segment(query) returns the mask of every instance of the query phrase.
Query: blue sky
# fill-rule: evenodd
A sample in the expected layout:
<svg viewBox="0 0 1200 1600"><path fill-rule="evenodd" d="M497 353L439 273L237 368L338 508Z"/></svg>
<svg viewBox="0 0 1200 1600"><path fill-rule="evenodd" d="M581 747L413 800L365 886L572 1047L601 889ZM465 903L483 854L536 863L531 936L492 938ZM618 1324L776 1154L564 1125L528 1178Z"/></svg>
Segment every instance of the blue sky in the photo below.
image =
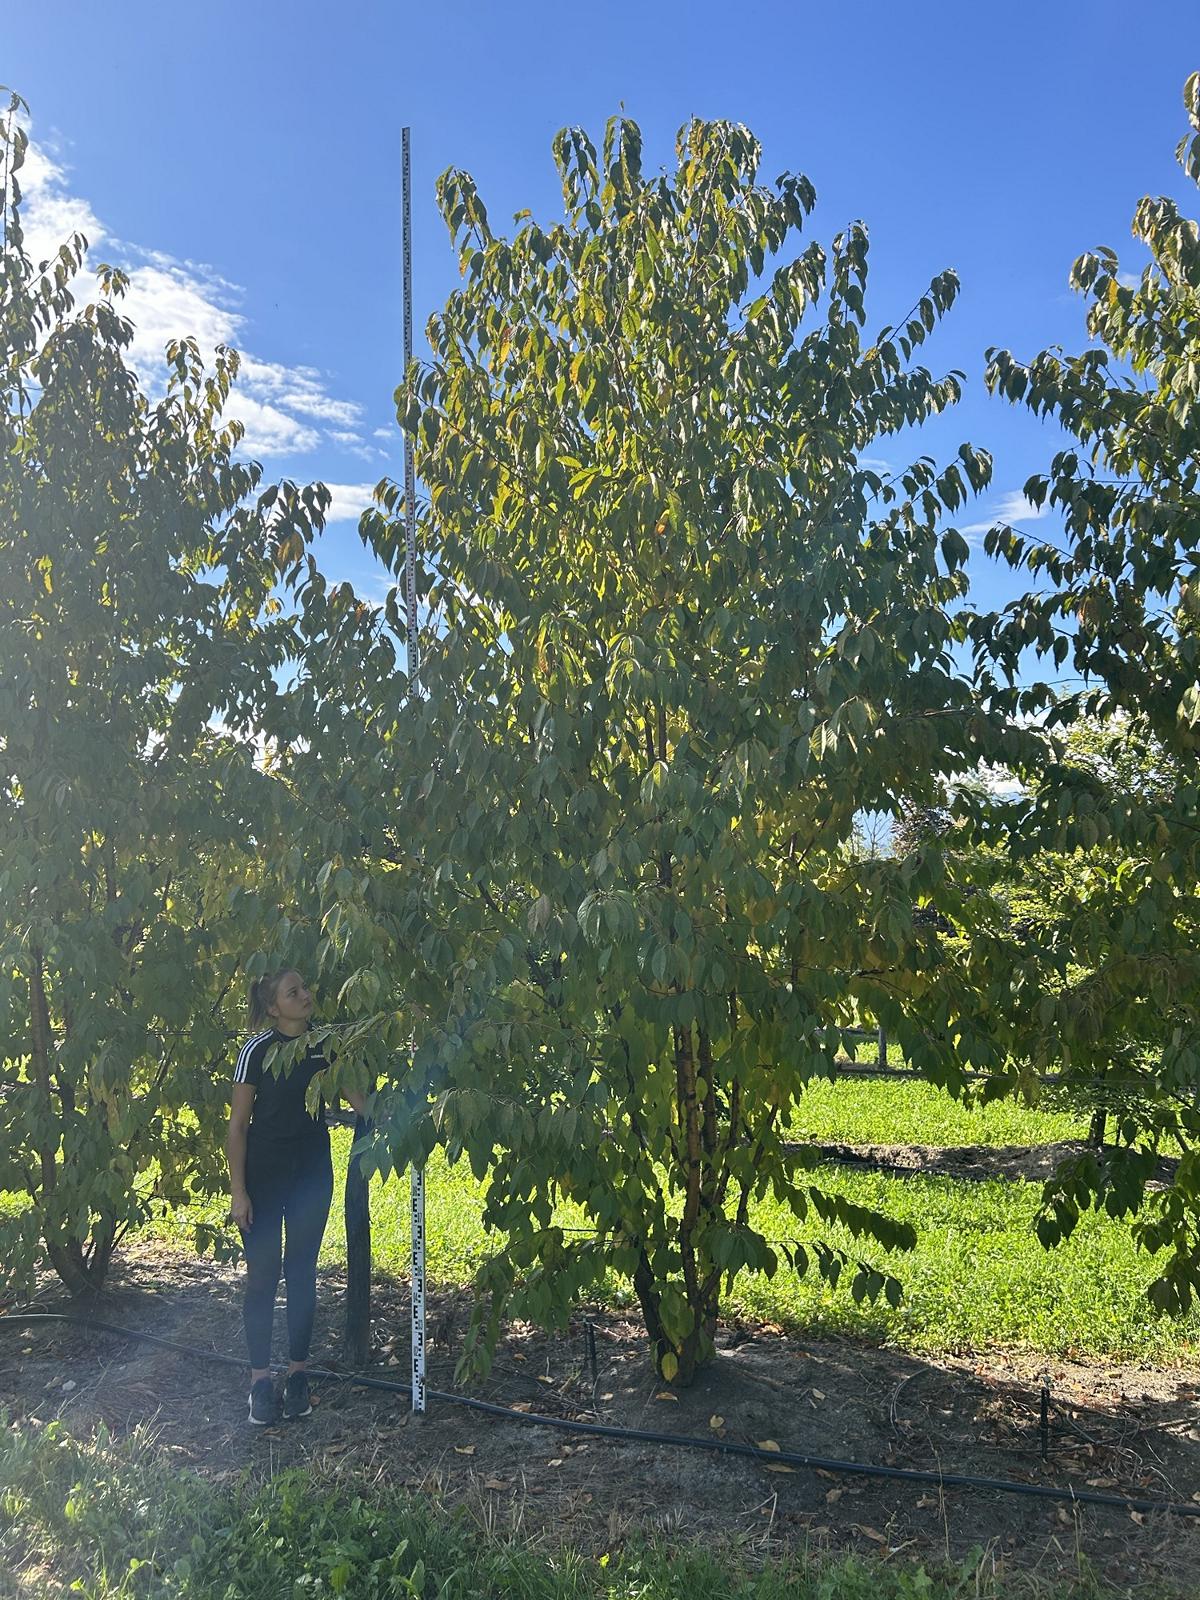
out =
<svg viewBox="0 0 1200 1600"><path fill-rule="evenodd" d="M1050 459L1058 435L983 392L983 350L994 343L1028 356L1049 343L1084 344L1082 303L1066 288L1071 261L1098 242L1116 246L1130 271L1143 266L1128 225L1142 193L1173 193L1195 216L1198 201L1174 161L1186 74L1200 64L1200 6L1193 0L995 3L711 4L612 3L588 8L522 0L397 4L208 0L201 6L59 0L55 7L9 6L0 43L0 78L30 102L35 155L28 172L29 216L39 245L80 224L95 242L92 256L133 269L138 360L150 369L171 332L227 339L247 354L240 410L268 473L337 484L338 521L323 540L326 569L377 598L383 589L350 519L377 478L402 471L391 396L400 375L400 127L413 127L416 330L456 282L456 267L432 198L435 175L452 163L473 172L496 226L526 205L543 217L562 208L549 143L563 123L584 123L596 136L620 105L643 126L648 167L671 163L675 129L691 115L732 117L749 125L764 144L763 177L800 169L815 183L820 203L810 231L826 241L850 218L864 218L872 236L871 323L896 320L936 272L954 266L964 288L930 350L931 364L967 373L965 402L911 446L946 457L967 437L996 455L994 489L958 520L969 526L1019 508L1019 486ZM970 565L978 599L994 603L1019 586L976 551ZM880 451L898 464L906 449L889 440Z"/></svg>

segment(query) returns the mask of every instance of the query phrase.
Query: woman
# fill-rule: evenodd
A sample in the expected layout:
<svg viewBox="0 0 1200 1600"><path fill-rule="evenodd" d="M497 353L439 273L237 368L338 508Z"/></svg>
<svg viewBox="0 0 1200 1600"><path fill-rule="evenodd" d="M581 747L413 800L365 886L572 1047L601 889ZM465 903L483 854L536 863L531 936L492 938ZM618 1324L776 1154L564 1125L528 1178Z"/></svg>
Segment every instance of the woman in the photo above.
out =
<svg viewBox="0 0 1200 1600"><path fill-rule="evenodd" d="M273 1047L300 1039L310 1028L314 1000L296 970L282 969L250 985L250 1035L238 1056L232 1083L232 1107L226 1146L231 1180L231 1218L242 1230L247 1266L243 1318L251 1365L249 1422L262 1427L280 1420L312 1414L306 1371L315 1310L317 1259L332 1199L333 1173L323 1097L314 1116L305 1108L307 1086L328 1064L320 1049L312 1046L284 1071L270 1071L265 1062ZM290 1364L280 1404L270 1374L272 1322L281 1264L287 1285L287 1318ZM356 1111L362 1113L366 1097L354 1091L344 1090Z"/></svg>

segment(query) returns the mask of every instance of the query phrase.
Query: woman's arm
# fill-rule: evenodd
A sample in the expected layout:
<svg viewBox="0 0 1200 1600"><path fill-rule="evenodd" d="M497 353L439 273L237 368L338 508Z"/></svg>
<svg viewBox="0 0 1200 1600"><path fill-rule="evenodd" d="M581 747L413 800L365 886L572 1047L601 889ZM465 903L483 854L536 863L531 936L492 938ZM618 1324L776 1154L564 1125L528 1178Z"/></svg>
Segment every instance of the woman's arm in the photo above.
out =
<svg viewBox="0 0 1200 1600"><path fill-rule="evenodd" d="M252 1206L245 1186L245 1163L247 1132L256 1091L254 1084L236 1081L232 1086L232 1105L226 1144L226 1150L230 1176L231 1200L230 1219L241 1228L247 1230L252 1226L253 1218Z"/></svg>

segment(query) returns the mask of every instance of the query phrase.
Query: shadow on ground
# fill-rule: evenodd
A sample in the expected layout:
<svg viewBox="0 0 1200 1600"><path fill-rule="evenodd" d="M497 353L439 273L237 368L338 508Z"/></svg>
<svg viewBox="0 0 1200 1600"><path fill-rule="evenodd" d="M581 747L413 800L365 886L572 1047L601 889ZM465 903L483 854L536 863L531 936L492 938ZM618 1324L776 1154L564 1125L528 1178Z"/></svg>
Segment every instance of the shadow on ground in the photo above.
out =
<svg viewBox="0 0 1200 1600"><path fill-rule="evenodd" d="M0 1406L30 1427L61 1417L76 1432L104 1422L113 1433L151 1422L165 1460L218 1481L248 1470L255 1477L306 1464L351 1480L386 1479L469 1510L484 1528L600 1551L637 1529L767 1553L797 1545L873 1552L885 1559L959 1562L978 1549L990 1567L1064 1577L1076 1572L1081 1550L1109 1581L1184 1588L1200 1569L1200 1519L1075 1505L993 1492L786 1467L663 1445L598 1439L433 1402L424 1419L412 1418L408 1398L322 1381L312 1418L259 1432L246 1427L246 1376L233 1369L109 1335L47 1325L34 1329L0 1328ZM729 1324L721 1329L718 1358L690 1391L672 1391L655 1379L637 1323L599 1309L578 1315L569 1334L550 1336L522 1323L507 1327L489 1378L470 1392L527 1413L756 1443L766 1440L805 1455L1183 1501L1200 1497L1200 1370L1050 1362L1052 1406L1048 1461L1040 1459L1040 1360L1002 1353L932 1360L853 1342L796 1338L771 1325ZM125 1251L92 1315L225 1355L242 1355L239 1272L158 1245ZM372 1375L402 1381L408 1376L409 1299L405 1283L384 1277L376 1282ZM449 1390L469 1308L462 1294L430 1294L429 1386ZM322 1274L314 1364L338 1367L344 1278L336 1269ZM70 1309L50 1291L37 1309ZM587 1321L595 1332L596 1367L588 1361ZM277 1310L276 1349L284 1349L282 1303Z"/></svg>

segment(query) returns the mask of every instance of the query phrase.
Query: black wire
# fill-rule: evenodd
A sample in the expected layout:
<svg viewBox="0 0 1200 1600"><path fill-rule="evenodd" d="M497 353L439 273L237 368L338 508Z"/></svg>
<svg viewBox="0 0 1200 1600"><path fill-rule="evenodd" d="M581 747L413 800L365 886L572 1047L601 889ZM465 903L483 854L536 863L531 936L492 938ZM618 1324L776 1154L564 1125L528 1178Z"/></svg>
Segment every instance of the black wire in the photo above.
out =
<svg viewBox="0 0 1200 1600"><path fill-rule="evenodd" d="M513 1421L602 1437L697 1449L755 1459L767 1465L787 1465L840 1474L935 1484L939 1487L981 1488L1006 1493L1147 1512L1158 1511L1200 1517L1200 1504L1131 1498L1069 1487L1059 1488L968 1475L899 1468L781 1451L771 1451L727 1440L619 1427L611 1424L589 1423L517 1410L499 1404L427 1388L426 1397ZM188 1355L244 1369L243 1360L132 1329L66 1313L9 1313L0 1314L0 1325L63 1322L150 1343ZM393 1393L412 1393L412 1384L312 1367L310 1376Z"/></svg>

